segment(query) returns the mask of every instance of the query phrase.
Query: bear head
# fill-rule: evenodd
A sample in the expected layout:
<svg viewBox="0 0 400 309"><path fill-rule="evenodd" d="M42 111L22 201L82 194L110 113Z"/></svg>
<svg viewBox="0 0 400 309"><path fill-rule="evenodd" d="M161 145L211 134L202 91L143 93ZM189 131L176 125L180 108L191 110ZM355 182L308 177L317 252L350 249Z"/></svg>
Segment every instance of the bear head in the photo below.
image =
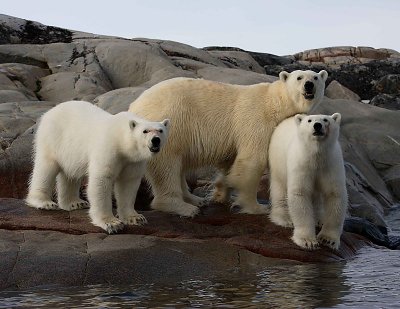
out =
<svg viewBox="0 0 400 309"><path fill-rule="evenodd" d="M147 158L159 152L166 141L168 136L170 121L169 119L165 119L161 122L152 122L137 118L138 119L131 119L129 122L129 127L131 131L131 140L136 142L136 149L141 157Z"/></svg>
<svg viewBox="0 0 400 309"><path fill-rule="evenodd" d="M339 135L339 131L341 119L341 113L335 113L332 115L309 115L299 114L295 115L294 119L297 126L298 130L297 130L299 138L303 141L329 142L330 141L337 142Z"/></svg>
<svg viewBox="0 0 400 309"><path fill-rule="evenodd" d="M309 70L297 70L290 73L284 71L280 72L279 77L281 81L285 84L287 92L289 98L293 104L297 105L297 110L305 113L316 107L321 101L324 95L325 83L328 76L328 72L322 69L319 73Z"/></svg>

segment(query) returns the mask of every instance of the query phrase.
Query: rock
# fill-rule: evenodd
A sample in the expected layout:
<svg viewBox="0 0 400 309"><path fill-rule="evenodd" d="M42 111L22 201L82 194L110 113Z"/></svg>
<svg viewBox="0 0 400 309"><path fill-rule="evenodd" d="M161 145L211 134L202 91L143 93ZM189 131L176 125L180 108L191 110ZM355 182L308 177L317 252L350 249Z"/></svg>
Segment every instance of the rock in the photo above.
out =
<svg viewBox="0 0 400 309"><path fill-rule="evenodd" d="M0 193L0 197L5 197L24 198L27 192L27 185L32 167L32 145L34 133L34 126L39 116L56 104L44 101L38 102L29 102L7 103L0 104Z"/></svg>
<svg viewBox="0 0 400 309"><path fill-rule="evenodd" d="M108 80L102 79L102 74L95 72L84 72L80 73L70 72L60 72L45 77L40 80L41 88L38 93L43 100L58 102L63 102L71 100L82 100L91 102L99 95L111 90L112 88Z"/></svg>
<svg viewBox="0 0 400 309"><path fill-rule="evenodd" d="M387 185L393 193L394 197L398 200L400 200L400 164L397 164L392 166L385 171L383 175L383 179ZM397 141L399 146L400 148L400 145L399 141Z"/></svg>
<svg viewBox="0 0 400 309"><path fill-rule="evenodd" d="M265 69L261 66L251 56L251 55L245 52L237 51L209 51L210 54L219 59L228 67L233 68L237 68L258 73L265 74Z"/></svg>
<svg viewBox="0 0 400 309"><path fill-rule="evenodd" d="M95 51L101 66L109 78L114 88L132 87L137 86L144 85L148 87L166 79L182 76L193 77L193 75L175 66L159 48L154 46L150 46L140 42L118 41L111 41L98 44Z"/></svg>
<svg viewBox="0 0 400 309"><path fill-rule="evenodd" d="M392 110L400 110L400 95L380 94L379 94L372 98L372 99L369 104L376 106Z"/></svg>
<svg viewBox="0 0 400 309"><path fill-rule="evenodd" d="M43 77L50 74L50 71L36 66L29 65L17 63L4 63L0 65L0 72L5 72L6 75L10 77L14 80L18 80L27 88L33 92L37 92L39 90L39 86L38 81Z"/></svg>
<svg viewBox="0 0 400 309"><path fill-rule="evenodd" d="M127 87L125 88L121 88L107 92L95 98L93 101L96 105L105 110L113 114L123 111L127 111L130 104L147 88L143 87Z"/></svg>
<svg viewBox="0 0 400 309"><path fill-rule="evenodd" d="M0 44L10 44L8 43L16 44L20 43L25 44L48 44L58 42L69 42L72 38L72 32L68 30L56 27L46 26L37 22L17 18L1 14L0 15Z"/></svg>
<svg viewBox="0 0 400 309"><path fill-rule="evenodd" d="M274 76L270 76L253 72L236 69L228 68L213 67L209 66L198 70L197 75L205 79L227 83L238 84L243 85L247 85L265 82L272 82L278 79Z"/></svg>
<svg viewBox="0 0 400 309"><path fill-rule="evenodd" d="M16 90L0 90L0 103L11 102L16 102L27 101L28 99L27 97L20 92Z"/></svg>
<svg viewBox="0 0 400 309"><path fill-rule="evenodd" d="M355 101L360 101L360 97L349 89L343 86L338 82L334 80L332 80L332 81L328 86L325 91L325 95L330 98L333 99L345 99Z"/></svg>
<svg viewBox="0 0 400 309"><path fill-rule="evenodd" d="M381 93L387 94L398 95L400 94L400 74L388 74L379 79L374 85L375 90Z"/></svg>

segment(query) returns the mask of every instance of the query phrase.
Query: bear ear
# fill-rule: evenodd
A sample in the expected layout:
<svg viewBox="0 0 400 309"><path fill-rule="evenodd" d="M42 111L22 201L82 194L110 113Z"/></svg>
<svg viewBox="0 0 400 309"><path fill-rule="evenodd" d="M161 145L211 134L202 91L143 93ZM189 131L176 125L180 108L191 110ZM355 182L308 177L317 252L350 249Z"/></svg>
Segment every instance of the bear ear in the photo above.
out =
<svg viewBox="0 0 400 309"><path fill-rule="evenodd" d="M135 120L130 120L129 122L129 126L132 130L136 127L137 123Z"/></svg>
<svg viewBox="0 0 400 309"><path fill-rule="evenodd" d="M170 119L165 119L161 122L165 127L169 127L170 123Z"/></svg>
<svg viewBox="0 0 400 309"><path fill-rule="evenodd" d="M286 82L286 81L288 78L290 74L291 73L285 72L287 71L283 71L279 73L279 77L281 81Z"/></svg>
<svg viewBox="0 0 400 309"><path fill-rule="evenodd" d="M301 114L297 114L294 116L295 122L298 126L299 124L300 126L300 124L305 116L306 115Z"/></svg>
<svg viewBox="0 0 400 309"><path fill-rule="evenodd" d="M320 75L324 82L326 81L328 76L328 72L325 70L321 70L318 74Z"/></svg>
<svg viewBox="0 0 400 309"><path fill-rule="evenodd" d="M335 113L331 116L332 118L336 123L340 124L341 120L341 114L339 113Z"/></svg>

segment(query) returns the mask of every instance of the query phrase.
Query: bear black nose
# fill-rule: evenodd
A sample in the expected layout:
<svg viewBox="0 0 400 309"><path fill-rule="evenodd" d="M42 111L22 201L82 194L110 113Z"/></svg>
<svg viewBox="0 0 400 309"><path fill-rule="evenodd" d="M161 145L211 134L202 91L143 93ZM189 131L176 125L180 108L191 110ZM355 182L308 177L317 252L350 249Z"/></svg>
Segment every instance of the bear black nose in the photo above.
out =
<svg viewBox="0 0 400 309"><path fill-rule="evenodd" d="M322 124L317 122L318 123L315 123L313 127L314 127L315 131L320 131L322 128Z"/></svg>
<svg viewBox="0 0 400 309"><path fill-rule="evenodd" d="M304 85L305 90L306 92L310 92L312 91L314 87L314 83L310 81L306 81Z"/></svg>
<svg viewBox="0 0 400 309"><path fill-rule="evenodd" d="M153 145L153 146L157 147L160 146L161 139L158 137L156 136L152 138L151 141Z"/></svg>

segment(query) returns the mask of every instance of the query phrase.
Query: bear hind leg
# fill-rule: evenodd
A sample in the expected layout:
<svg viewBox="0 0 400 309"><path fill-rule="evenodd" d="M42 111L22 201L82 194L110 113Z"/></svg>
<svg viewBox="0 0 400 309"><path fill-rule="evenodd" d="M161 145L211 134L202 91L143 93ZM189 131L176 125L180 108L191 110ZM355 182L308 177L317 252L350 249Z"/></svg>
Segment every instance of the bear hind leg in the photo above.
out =
<svg viewBox="0 0 400 309"><path fill-rule="evenodd" d="M58 209L58 205L52 201L53 193L55 182L56 177L60 169L59 165L56 161L49 158L43 156L38 152L36 155L34 166L32 174L30 181L29 190L26 200L26 203L31 207L42 209L53 210Z"/></svg>
<svg viewBox="0 0 400 309"><path fill-rule="evenodd" d="M59 207L64 210L69 211L80 209L89 208L89 202L80 199L79 192L81 184L81 179L77 179L69 178L62 170L57 176L57 194Z"/></svg>
<svg viewBox="0 0 400 309"><path fill-rule="evenodd" d="M250 158L247 156L241 157L239 153L233 164L227 177L227 182L229 187L232 187L238 191L238 195L231 207L232 211L240 213L255 214L268 214L268 208L264 205L257 203L257 190L263 172L266 166L266 160L264 164L262 159L255 156Z"/></svg>
<svg viewBox="0 0 400 309"><path fill-rule="evenodd" d="M205 206L208 202L207 198L203 198L195 195L190 192L187 184L186 177L185 173L182 173L181 182L181 186L183 199L185 202L196 206L199 207Z"/></svg>
<svg viewBox="0 0 400 309"><path fill-rule="evenodd" d="M228 185L227 180L227 173L226 171L222 171L217 177L214 183L213 199L215 202L224 204L230 202L231 193L231 189Z"/></svg>

